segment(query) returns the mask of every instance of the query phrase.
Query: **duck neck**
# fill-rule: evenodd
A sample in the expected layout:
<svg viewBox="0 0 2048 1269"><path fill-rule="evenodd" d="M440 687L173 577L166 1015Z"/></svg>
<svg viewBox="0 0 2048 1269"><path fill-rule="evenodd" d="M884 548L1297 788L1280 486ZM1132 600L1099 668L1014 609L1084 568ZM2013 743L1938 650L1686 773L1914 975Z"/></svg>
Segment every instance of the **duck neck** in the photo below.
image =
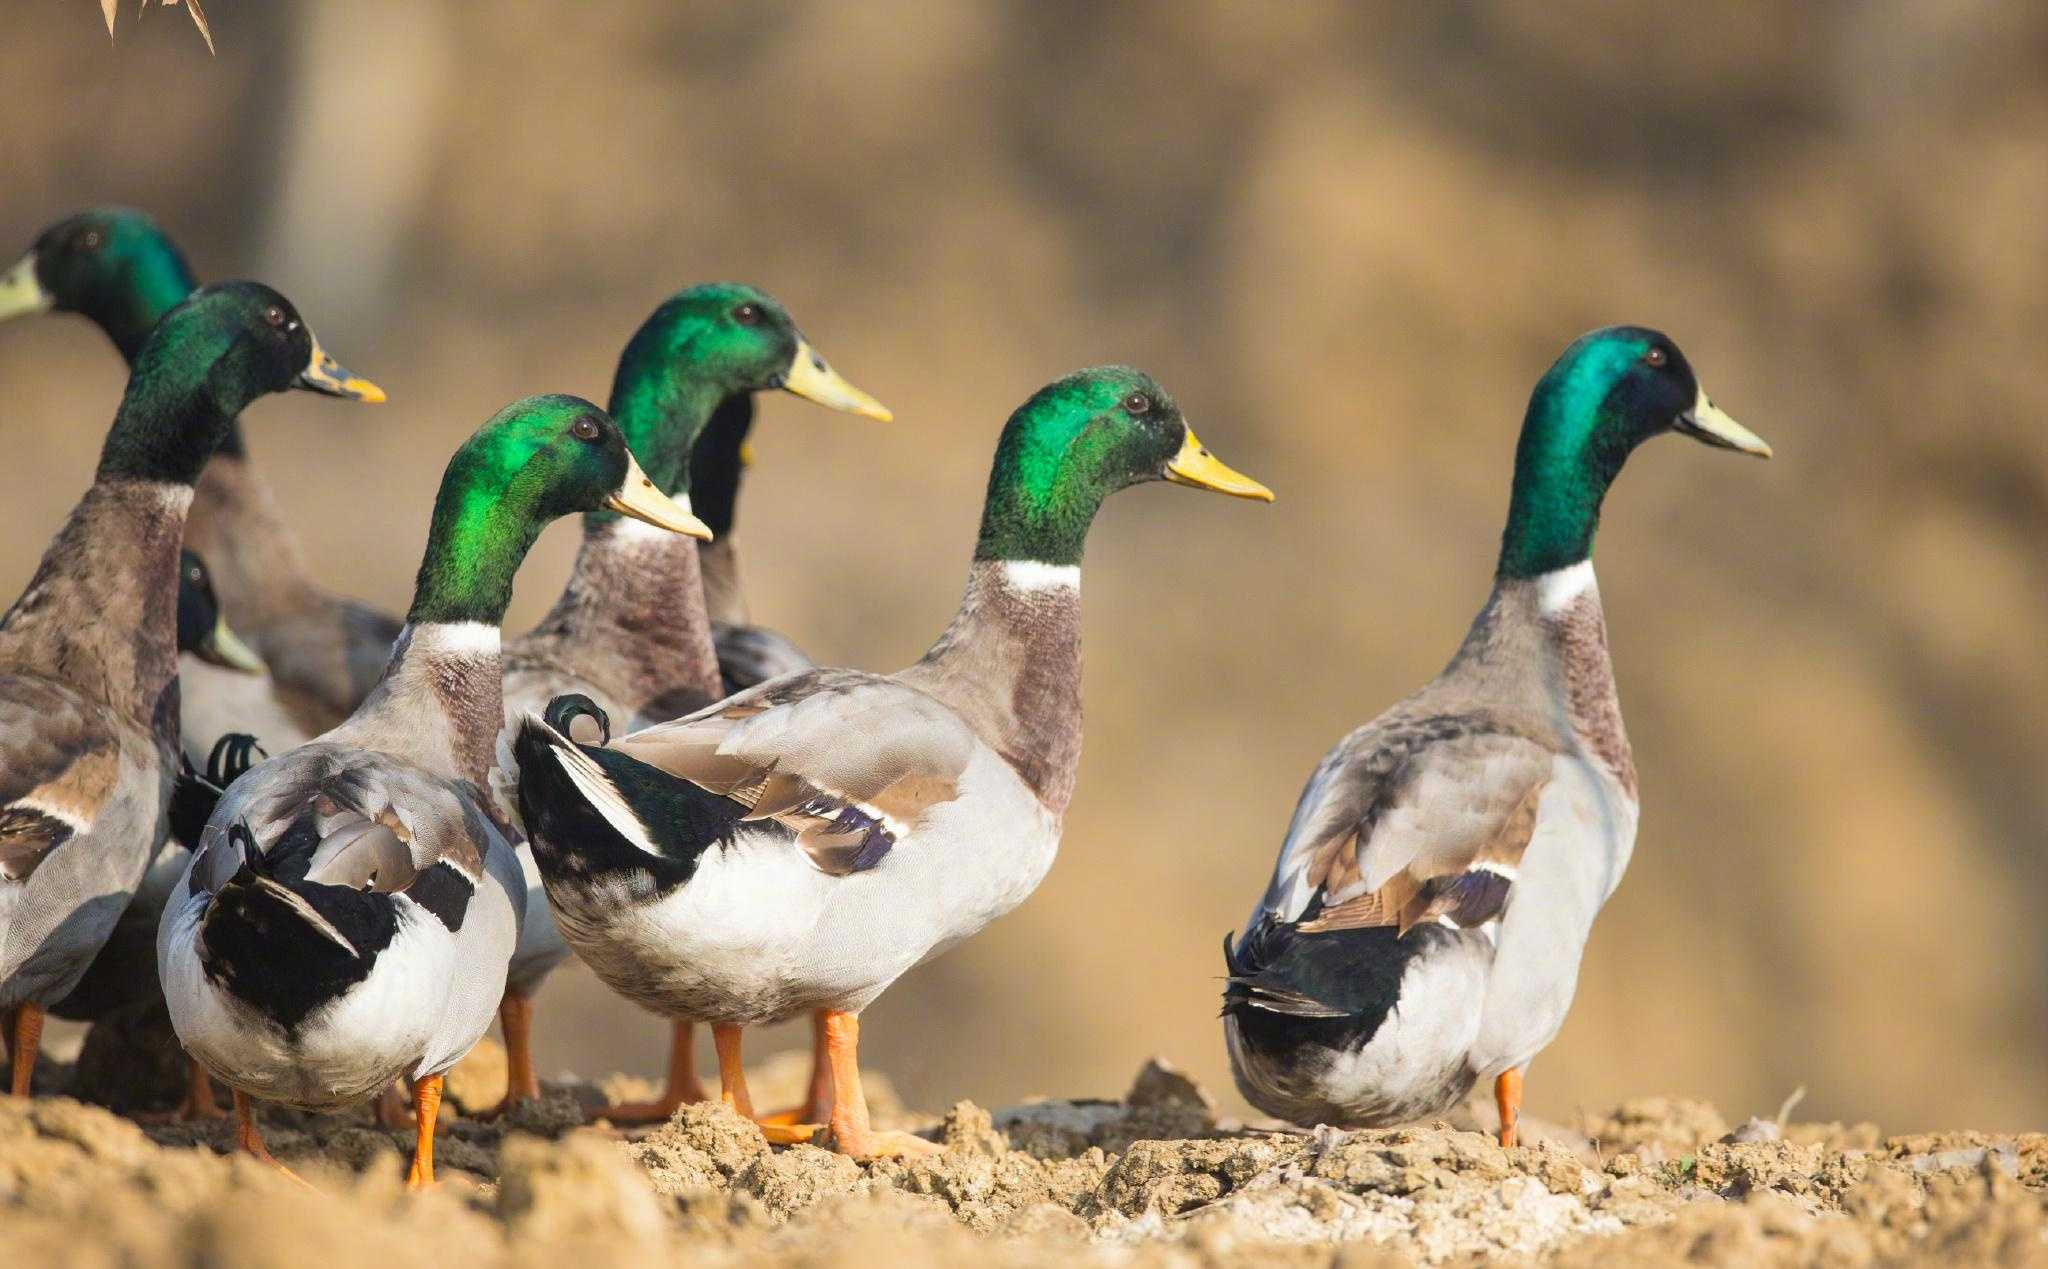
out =
<svg viewBox="0 0 2048 1269"><path fill-rule="evenodd" d="M399 756L447 778L468 780L483 789L496 759L495 742L503 721L500 628L494 620L409 620L397 639L383 676L353 716L331 735Z"/></svg>
<svg viewBox="0 0 2048 1269"><path fill-rule="evenodd" d="M227 358L180 357L180 349L173 343L135 367L103 446L95 477L100 482L123 481L193 487L206 463L226 437L241 405L253 396Z"/></svg>
<svg viewBox="0 0 2048 1269"><path fill-rule="evenodd" d="M754 403L750 392L729 396L718 406L695 444L690 461L692 509L714 533L712 541L698 545L706 609L712 624L743 626L751 621L739 575L739 565L733 533L739 494L746 464L746 442L753 422Z"/></svg>
<svg viewBox="0 0 2048 1269"><path fill-rule="evenodd" d="M531 503L533 491L509 491L457 459L444 475L407 620L380 681L340 732L363 745L400 755L449 776L483 783L495 758L494 741L502 722L501 622L511 599L513 577L546 520Z"/></svg>
<svg viewBox="0 0 2048 1269"><path fill-rule="evenodd" d="M549 613L521 643L550 644L549 657L602 681L635 709L678 689L713 700L723 695L704 597L705 590L696 541L631 520L622 518L609 525L586 529L567 585Z"/></svg>
<svg viewBox="0 0 2048 1269"><path fill-rule="evenodd" d="M704 585L697 541L607 512L586 514L583 540L565 588L550 612L523 642L552 646L549 656L607 682L636 708L677 689L713 699L723 696L704 598ZM723 398L720 388L676 370L675 358L648 338L644 327L622 354L609 408L634 454L657 488L681 501L690 502L692 447Z"/></svg>
<svg viewBox="0 0 2048 1269"><path fill-rule="evenodd" d="M0 620L0 665L63 680L99 700L120 715L175 739L176 707L178 565L183 530L192 492L190 484L104 476L85 493L49 546L26 590Z"/></svg>
<svg viewBox="0 0 2048 1269"><path fill-rule="evenodd" d="M1500 578L1445 674L1484 683L1496 697L1504 696L1501 708L1535 731L1597 759L1632 796L1637 779L1620 709L1597 580L1589 560L1529 578Z"/></svg>
<svg viewBox="0 0 2048 1269"><path fill-rule="evenodd" d="M1080 572L1078 564L978 557L971 566L966 592L952 621L924 657L902 676L947 703L1005 757L1053 814L1062 816L1073 794L1081 746Z"/></svg>
<svg viewBox="0 0 2048 1269"><path fill-rule="evenodd" d="M1605 495L1641 436L1618 420L1605 396L1607 380L1601 373L1603 362L1566 362L1546 375L1533 392L1518 441L1512 492L1497 570L1501 579L1528 580L1589 561Z"/></svg>
<svg viewBox="0 0 2048 1269"><path fill-rule="evenodd" d="M991 477L975 554L976 563L1022 562L1079 569L1088 531L1107 491L1079 479L1050 479L1042 485L1011 465L1001 453Z"/></svg>
<svg viewBox="0 0 2048 1269"><path fill-rule="evenodd" d="M140 252L131 258L129 267L122 275L122 284L96 297L80 311L102 329L131 367L150 333L165 314L189 297L198 284L183 256L166 244L160 249Z"/></svg>
<svg viewBox="0 0 2048 1269"><path fill-rule="evenodd" d="M262 631L303 606L313 592L302 547L281 512L272 490L238 448L235 453L219 452L204 467L197 485L187 529L187 544L205 559L229 622L253 633Z"/></svg>

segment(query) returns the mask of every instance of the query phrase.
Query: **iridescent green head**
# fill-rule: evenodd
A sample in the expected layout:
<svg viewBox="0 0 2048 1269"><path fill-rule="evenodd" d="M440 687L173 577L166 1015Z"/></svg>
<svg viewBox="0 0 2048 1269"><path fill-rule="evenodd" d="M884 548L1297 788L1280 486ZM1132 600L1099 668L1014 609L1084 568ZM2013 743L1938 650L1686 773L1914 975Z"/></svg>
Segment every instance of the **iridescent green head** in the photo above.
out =
<svg viewBox="0 0 2048 1269"><path fill-rule="evenodd" d="M97 323L132 364L154 324L192 292L197 283L181 252L150 217L141 211L112 206L88 209L45 228L28 253L0 281L0 318L51 310L77 313Z"/></svg>
<svg viewBox="0 0 2048 1269"><path fill-rule="evenodd" d="M677 503L659 491L635 460L619 427L605 412L586 400L565 394L524 397L495 414L457 450L444 471L409 619L412 623L466 621L499 623L510 600L513 576L540 531L554 518L606 508L670 531L708 538L709 531Z"/></svg>
<svg viewBox="0 0 2048 1269"><path fill-rule="evenodd" d="M884 406L840 377L808 343L784 307L765 293L742 284L718 283L690 287L668 298L638 329L621 355L611 395L611 410L652 479L668 493L688 496L691 481L690 450L715 410L723 403L778 387L830 407L885 421L892 416Z"/></svg>
<svg viewBox="0 0 2048 1269"><path fill-rule="evenodd" d="M385 400L381 388L342 369L324 350L288 299L260 282L230 282L202 288L169 312L152 331L137 354L126 391L104 446L98 472L100 479L135 479L193 484L205 462L230 431L235 416L260 396L294 387L371 402Z"/></svg>
<svg viewBox="0 0 2048 1269"><path fill-rule="evenodd" d="M987 492L975 559L1078 565L1088 529L1104 498L1138 482L1163 480L1271 502L1270 490L1216 460L1189 429L1176 402L1149 376L1130 367L1108 366L1079 371L1043 387L1012 414L999 439Z"/></svg>
<svg viewBox="0 0 2048 1269"><path fill-rule="evenodd" d="M1518 444L1511 505L1498 570L1502 577L1529 578L1588 560L1605 493L1636 446L1657 435L1674 430L1711 445L1768 458L1770 447L1711 403L1683 355L1666 335L1644 327L1611 327L1589 333L1573 343L1541 379L1532 394Z"/></svg>

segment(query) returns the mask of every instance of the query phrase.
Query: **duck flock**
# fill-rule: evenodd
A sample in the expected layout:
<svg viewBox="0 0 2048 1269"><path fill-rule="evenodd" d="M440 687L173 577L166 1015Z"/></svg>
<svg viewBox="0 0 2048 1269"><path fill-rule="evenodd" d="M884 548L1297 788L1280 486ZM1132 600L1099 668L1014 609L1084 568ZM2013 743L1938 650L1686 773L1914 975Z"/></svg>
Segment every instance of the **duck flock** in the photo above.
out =
<svg viewBox="0 0 2048 1269"><path fill-rule="evenodd" d="M0 1000L15 1096L27 1096L45 1015L87 1020L160 998L190 1061L183 1116L221 1116L213 1082L231 1089L237 1146L266 1160L256 1103L327 1111L374 1099L386 1121L417 1124L411 1184L430 1185L442 1077L498 1020L509 1052L508 1104L540 1094L531 1032L538 986L573 951L612 990L673 1022L671 1069L659 1099L601 1111L612 1122L655 1121L706 1095L691 1062L694 1026L712 1027L720 1097L780 1143L814 1140L861 1160L938 1148L871 1124L857 1066L860 1012L907 970L969 937L1028 897L1053 864L1081 753L1079 578L1088 528L1107 495L1152 480L1270 502L1271 492L1210 454L1163 387L1139 369L1104 365L1057 378L1015 409L1000 431L963 601L923 658L894 674L815 666L789 639L751 622L730 543L756 393L778 389L877 420L890 412L830 368L775 299L743 284L694 285L663 300L624 344L606 409L570 394L523 397L485 421L448 460L403 621L317 587L245 444L238 415L261 395L297 388L364 403L385 395L329 357L291 300L254 281L199 286L179 249L147 214L100 207L52 224L0 283L0 317L70 311L97 323L131 367L93 478L0 624ZM1764 457L1770 448L1709 401L1683 354L1659 331L1618 325L1575 340L1536 384L1522 425L1495 586L1442 675L1340 741L1310 775L1248 924L1225 944L1224 1035L1239 1088L1261 1110L1304 1125L1382 1126L1439 1114L1490 1081L1512 1145L1525 1069L1563 1025L1591 922L1629 862L1639 803L1590 555L1604 494L1637 444L1665 432ZM815 1071L803 1106L757 1110L741 1068L743 1028L807 1014L815 1024ZM531 632L501 637L515 573L541 529L581 513L583 541L559 601Z"/></svg>

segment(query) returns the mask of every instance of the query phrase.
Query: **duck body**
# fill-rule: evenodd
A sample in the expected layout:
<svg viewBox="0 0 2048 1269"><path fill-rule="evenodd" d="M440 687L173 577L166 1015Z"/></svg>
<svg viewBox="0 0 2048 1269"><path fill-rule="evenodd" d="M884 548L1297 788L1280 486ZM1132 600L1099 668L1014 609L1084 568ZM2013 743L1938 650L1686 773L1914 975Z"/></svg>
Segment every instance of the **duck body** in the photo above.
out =
<svg viewBox="0 0 2048 1269"><path fill-rule="evenodd" d="M331 1110L372 1096L401 1075L418 1079L442 1073L466 1053L494 1016L525 908L525 884L508 840L489 822L476 786L363 745L365 727L345 728L255 767L224 796L159 926L159 963L174 1025L188 1051L223 1081L246 1093L307 1110Z"/></svg>
<svg viewBox="0 0 2048 1269"><path fill-rule="evenodd" d="M1255 1106L1296 1123L1378 1127L1439 1114L1460 1102L1477 1081L1493 1081L1504 1144L1514 1144L1524 1070L1564 1025L1593 919L1618 884L1633 852L1638 815L1636 770L1619 707L1591 551L1604 494L1637 444L1667 431L1767 457L1769 447L1711 404L1677 347L1655 330L1615 326L1576 340L1538 382L1524 419L1494 589L1449 665L1433 682L1349 736L1326 755L1299 798L1268 887L1234 944L1225 938L1224 1036L1238 1087Z"/></svg>
<svg viewBox="0 0 2048 1269"><path fill-rule="evenodd" d="M95 1023L135 1007L162 1006L163 994L156 967L155 946L162 914L190 864L192 849L226 786L245 772L261 754L250 737L227 736L209 756L204 767L195 767L187 755L173 790L168 816L169 832L114 927L81 979L49 1012L56 1017Z"/></svg>
<svg viewBox="0 0 2048 1269"><path fill-rule="evenodd" d="M738 1038L743 1026L821 1010L819 1058L829 1069L833 1144L856 1158L930 1150L931 1145L873 1130L858 1076L858 1014L905 971L977 932L1027 898L1050 869L1075 781L1081 744L1079 588L1081 545L1103 497L1132 484L1167 478L1251 497L1272 496L1202 450L1159 385L1128 367L1101 367L1051 383L1013 413L1000 438L966 593L952 622L918 663L892 676L819 668L770 680L692 714L608 741L609 724L590 701L563 697L521 723L513 747L521 813L563 935L610 987L658 1012L713 1023L725 1096L747 1107ZM568 732L581 714L598 717L601 744L579 745Z"/></svg>
<svg viewBox="0 0 2048 1269"><path fill-rule="evenodd" d="M1053 862L1072 772L1066 763L1047 770L1049 802L915 668L895 677L819 669L759 686L703 712L620 739L613 747L562 748L562 734L529 720L518 741L523 807L561 933L608 986L659 1014L741 1025L774 1022L819 1008L858 1013L901 974L982 929L1032 894ZM727 746L744 755L752 743L796 746L826 764L799 777L818 790L779 818L747 819L743 803L679 782L653 761ZM861 799L822 790L856 787L865 766L888 761L897 727L918 727L920 780L943 798L913 792L900 815L877 813ZM577 794L588 787L618 795L594 808ZM1078 742L1078 714L1067 724Z"/></svg>
<svg viewBox="0 0 2048 1269"><path fill-rule="evenodd" d="M1575 579L1502 584L1495 592L1448 670L1430 686L1346 738L1324 759L1301 798L1272 886L1228 957L1225 1036L1240 1089L1261 1110L1297 1122L1374 1128L1439 1115L1462 1101L1475 1083L1525 1066L1557 1033L1569 1008L1586 935L1631 858L1638 814L1635 773L1608 665L1604 624L1589 567L1580 572L1586 588L1552 610L1542 598ZM1373 882L1397 867L1391 885Z"/></svg>
<svg viewBox="0 0 2048 1269"><path fill-rule="evenodd" d="M121 915L164 837L166 812L178 767L175 601L179 530L190 490L148 481L96 481L53 541L29 587L0 622L0 809L0 1008L54 1004L74 988Z"/></svg>
<svg viewBox="0 0 2048 1269"><path fill-rule="evenodd" d="M53 1005L73 990L119 921L161 841L173 774L161 732L109 708L64 683L30 674L0 674L0 729L35 732L34 741L7 740L6 778L0 797L5 803L4 868L0 868L0 1009Z"/></svg>

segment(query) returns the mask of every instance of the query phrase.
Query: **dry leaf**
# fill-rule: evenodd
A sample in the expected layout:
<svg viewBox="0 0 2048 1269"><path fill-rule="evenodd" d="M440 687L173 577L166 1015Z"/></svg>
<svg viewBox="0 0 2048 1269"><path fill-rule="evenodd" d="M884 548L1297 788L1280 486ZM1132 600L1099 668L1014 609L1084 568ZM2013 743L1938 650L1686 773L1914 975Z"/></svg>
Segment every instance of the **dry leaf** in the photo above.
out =
<svg viewBox="0 0 2048 1269"><path fill-rule="evenodd" d="M201 7L200 0L183 0L189 13L208 47L210 56L215 54L214 44L210 33L210 27ZM175 3L177 0L166 0L167 3Z"/></svg>
<svg viewBox="0 0 2048 1269"><path fill-rule="evenodd" d="M209 23L198 0L160 0L162 7L173 7L183 3L207 46L210 55L216 54ZM111 38L114 33L118 0L101 0L103 14ZM140 0L138 11L138 21L146 14L150 0Z"/></svg>

